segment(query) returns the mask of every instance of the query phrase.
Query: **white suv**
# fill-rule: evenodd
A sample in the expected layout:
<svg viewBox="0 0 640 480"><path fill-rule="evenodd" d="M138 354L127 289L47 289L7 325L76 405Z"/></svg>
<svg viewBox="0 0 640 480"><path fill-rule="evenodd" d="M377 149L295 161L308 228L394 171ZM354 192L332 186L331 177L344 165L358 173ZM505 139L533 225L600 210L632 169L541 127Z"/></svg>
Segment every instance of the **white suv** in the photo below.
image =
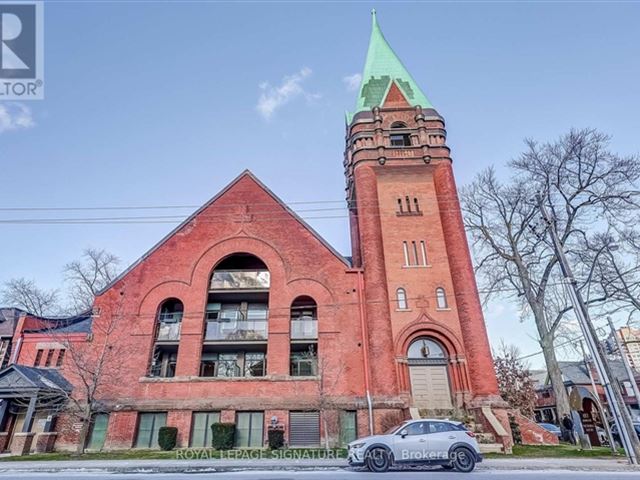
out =
<svg viewBox="0 0 640 480"><path fill-rule="evenodd" d="M469 431L460 423L447 420L432 419L409 420L391 429L384 434L365 437L355 440L348 445L348 461L351 466L366 466L371 472L385 472L393 465L439 465L446 469L454 469L460 472L471 472L482 459L478 444L473 433Z"/></svg>

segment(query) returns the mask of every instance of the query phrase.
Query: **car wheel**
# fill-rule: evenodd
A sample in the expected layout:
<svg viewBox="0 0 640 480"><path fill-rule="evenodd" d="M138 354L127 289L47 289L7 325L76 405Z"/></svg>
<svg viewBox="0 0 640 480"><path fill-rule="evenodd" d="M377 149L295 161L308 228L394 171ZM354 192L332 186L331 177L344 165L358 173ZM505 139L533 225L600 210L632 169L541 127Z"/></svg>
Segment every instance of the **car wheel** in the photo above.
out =
<svg viewBox="0 0 640 480"><path fill-rule="evenodd" d="M389 453L386 449L382 448L374 448L366 453L366 457L365 464L369 471L378 473L382 473L388 471L391 465L391 458Z"/></svg>
<svg viewBox="0 0 640 480"><path fill-rule="evenodd" d="M465 448L457 448L453 453L452 465L454 469L458 472L467 473L473 471L475 467L475 456L469 449Z"/></svg>

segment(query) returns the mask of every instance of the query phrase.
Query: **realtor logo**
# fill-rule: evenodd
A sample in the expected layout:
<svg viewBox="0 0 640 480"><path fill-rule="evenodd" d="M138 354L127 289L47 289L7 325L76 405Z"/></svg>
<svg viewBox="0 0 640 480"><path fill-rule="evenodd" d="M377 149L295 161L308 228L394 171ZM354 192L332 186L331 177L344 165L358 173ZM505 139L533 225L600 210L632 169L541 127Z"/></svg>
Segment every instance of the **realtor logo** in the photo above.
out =
<svg viewBox="0 0 640 480"><path fill-rule="evenodd" d="M42 2L12 2L0 1L0 100L15 100L42 99L44 94L43 81L43 67L44 63L43 54L43 7Z"/></svg>

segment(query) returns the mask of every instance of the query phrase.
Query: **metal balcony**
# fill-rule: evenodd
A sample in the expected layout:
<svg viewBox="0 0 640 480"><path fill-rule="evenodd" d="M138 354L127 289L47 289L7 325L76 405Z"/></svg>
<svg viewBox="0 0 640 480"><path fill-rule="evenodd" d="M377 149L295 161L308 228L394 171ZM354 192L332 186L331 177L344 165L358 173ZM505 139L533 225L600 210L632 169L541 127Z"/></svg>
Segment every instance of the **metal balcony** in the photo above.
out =
<svg viewBox="0 0 640 480"><path fill-rule="evenodd" d="M268 334L268 324L265 311L265 318L251 318L245 319L241 312L238 311L234 312L224 311L222 312L209 313L207 316L205 334L205 341L266 341Z"/></svg>
<svg viewBox="0 0 640 480"><path fill-rule="evenodd" d="M210 286L210 290L265 290L269 289L270 283L270 272L265 270L257 270L253 271L247 270L215 270L212 276Z"/></svg>
<svg viewBox="0 0 640 480"><path fill-rule="evenodd" d="M317 339L318 335L317 318L306 316L291 320L291 340L313 340Z"/></svg>
<svg viewBox="0 0 640 480"><path fill-rule="evenodd" d="M158 328L157 341L178 341L180 338L181 322L183 314L182 312L174 312L172 313L163 313L158 316L159 326Z"/></svg>

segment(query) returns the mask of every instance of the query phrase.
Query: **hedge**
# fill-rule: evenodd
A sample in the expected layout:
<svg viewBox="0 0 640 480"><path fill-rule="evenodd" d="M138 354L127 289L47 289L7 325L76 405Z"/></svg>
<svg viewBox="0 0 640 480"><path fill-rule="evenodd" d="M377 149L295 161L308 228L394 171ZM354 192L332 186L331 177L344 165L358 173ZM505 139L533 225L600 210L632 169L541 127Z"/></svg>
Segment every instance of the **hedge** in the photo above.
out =
<svg viewBox="0 0 640 480"><path fill-rule="evenodd" d="M178 430L176 427L164 426L159 428L158 433L158 443L161 449L167 451L169 451L176 447Z"/></svg>
<svg viewBox="0 0 640 480"><path fill-rule="evenodd" d="M284 444L284 430L279 430L273 429L268 431L268 444L270 449L274 450L278 449L283 448Z"/></svg>
<svg viewBox="0 0 640 480"><path fill-rule="evenodd" d="M219 450L229 450L233 448L234 444L235 424L231 423L214 423L211 425L212 437L212 447Z"/></svg>

